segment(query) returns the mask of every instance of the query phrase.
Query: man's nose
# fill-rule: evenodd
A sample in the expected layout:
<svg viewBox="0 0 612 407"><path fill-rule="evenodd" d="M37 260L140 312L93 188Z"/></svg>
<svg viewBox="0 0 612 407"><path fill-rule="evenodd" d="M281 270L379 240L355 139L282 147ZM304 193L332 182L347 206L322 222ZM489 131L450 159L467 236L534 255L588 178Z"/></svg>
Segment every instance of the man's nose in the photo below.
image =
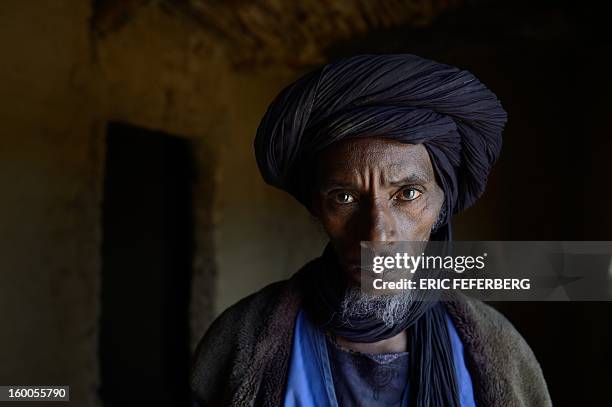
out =
<svg viewBox="0 0 612 407"><path fill-rule="evenodd" d="M373 202L365 220L366 226L366 237L368 241L376 241L383 242L392 240L396 238L396 223L388 207L383 203L377 202Z"/></svg>

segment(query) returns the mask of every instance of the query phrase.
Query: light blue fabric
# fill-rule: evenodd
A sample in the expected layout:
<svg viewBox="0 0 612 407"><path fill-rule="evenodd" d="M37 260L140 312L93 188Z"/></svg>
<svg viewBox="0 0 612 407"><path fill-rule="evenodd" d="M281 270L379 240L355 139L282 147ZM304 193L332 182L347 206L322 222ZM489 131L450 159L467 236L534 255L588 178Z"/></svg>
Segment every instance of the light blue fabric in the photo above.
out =
<svg viewBox="0 0 612 407"><path fill-rule="evenodd" d="M301 309L297 316L293 340L290 365L284 403L284 407L336 407L337 404L324 334L309 321Z"/></svg>
<svg viewBox="0 0 612 407"><path fill-rule="evenodd" d="M453 357L457 382L459 390L460 407L475 407L475 402L471 377L465 363L463 345L459 337L451 318L447 313L446 315L447 325L453 352Z"/></svg>
<svg viewBox="0 0 612 407"><path fill-rule="evenodd" d="M301 309L297 316L292 347L290 366L284 400L284 407L338 407L324 333L312 324ZM475 407L471 377L465 364L463 346L451 318L447 315L447 325L451 341L461 407ZM405 391L403 405L407 407L408 391Z"/></svg>

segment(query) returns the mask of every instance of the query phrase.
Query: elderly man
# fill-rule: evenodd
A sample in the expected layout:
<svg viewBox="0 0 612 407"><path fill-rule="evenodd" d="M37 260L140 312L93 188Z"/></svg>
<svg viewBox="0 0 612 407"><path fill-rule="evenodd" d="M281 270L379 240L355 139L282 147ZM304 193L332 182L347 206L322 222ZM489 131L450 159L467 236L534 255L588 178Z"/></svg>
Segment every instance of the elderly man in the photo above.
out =
<svg viewBox="0 0 612 407"><path fill-rule="evenodd" d="M259 168L266 182L292 194L320 221L330 240L322 256L308 263L290 279L270 285L226 310L212 325L197 348L192 375L192 387L197 405L338 406L546 406L551 404L540 367L528 345L506 319L487 305L463 296L450 301L414 301L404 294L372 296L359 290L360 242L452 240L451 217L473 204L484 191L488 174L501 150L501 134L507 117L495 95L468 72L411 55L362 55L327 65L292 83L273 101L260 125L254 144Z"/></svg>

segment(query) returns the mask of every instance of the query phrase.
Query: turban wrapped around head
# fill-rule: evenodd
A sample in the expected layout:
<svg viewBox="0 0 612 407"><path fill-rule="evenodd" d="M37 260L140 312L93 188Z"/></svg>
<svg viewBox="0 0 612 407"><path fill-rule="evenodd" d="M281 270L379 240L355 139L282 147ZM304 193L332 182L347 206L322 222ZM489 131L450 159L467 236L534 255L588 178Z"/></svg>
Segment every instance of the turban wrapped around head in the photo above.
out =
<svg viewBox="0 0 612 407"><path fill-rule="evenodd" d="M427 149L439 183L445 194L446 217L443 224L448 224L452 215L472 205L484 191L488 174L500 153L502 141L501 135L507 116L496 96L469 72L450 66L407 54L388 55L360 55L326 65L306 75L283 90L270 105L258 129L254 144L257 163L265 181L292 194L303 204L308 205L308 196L299 173L321 150L343 139L362 137L381 137L412 144L423 144Z"/></svg>

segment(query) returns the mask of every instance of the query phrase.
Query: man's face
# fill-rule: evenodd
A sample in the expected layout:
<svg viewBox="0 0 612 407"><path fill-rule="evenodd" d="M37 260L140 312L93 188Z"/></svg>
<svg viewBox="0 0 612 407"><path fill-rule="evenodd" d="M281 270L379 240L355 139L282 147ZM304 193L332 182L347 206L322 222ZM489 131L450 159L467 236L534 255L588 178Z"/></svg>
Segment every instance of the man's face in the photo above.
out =
<svg viewBox="0 0 612 407"><path fill-rule="evenodd" d="M325 229L345 271L352 280L357 282L360 274L360 241L419 241L428 240L443 203L444 193L437 183L429 156L424 146L407 144L379 138L348 139L333 145L322 153L319 158L312 210Z"/></svg>

